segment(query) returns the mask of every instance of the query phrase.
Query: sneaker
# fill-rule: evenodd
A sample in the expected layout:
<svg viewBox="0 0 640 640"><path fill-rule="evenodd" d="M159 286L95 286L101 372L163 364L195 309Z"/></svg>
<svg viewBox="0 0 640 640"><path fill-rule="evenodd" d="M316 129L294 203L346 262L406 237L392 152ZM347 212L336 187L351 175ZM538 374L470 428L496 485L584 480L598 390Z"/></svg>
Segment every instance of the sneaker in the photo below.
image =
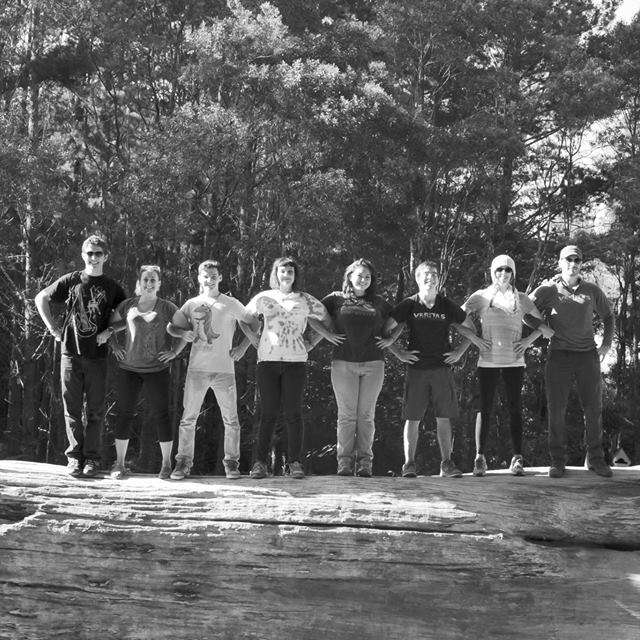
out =
<svg viewBox="0 0 640 640"><path fill-rule="evenodd" d="M95 460L90 459L86 460L83 468L82 473L85 477L96 477L98 470L98 462Z"/></svg>
<svg viewBox="0 0 640 640"><path fill-rule="evenodd" d="M455 465L451 459L441 461L440 472L440 477L457 478L462 477L462 473Z"/></svg>
<svg viewBox="0 0 640 640"><path fill-rule="evenodd" d="M170 479L177 480L182 480L190 475L190 467L184 459L177 461L174 469L170 475Z"/></svg>
<svg viewBox="0 0 640 640"><path fill-rule="evenodd" d="M548 476L552 478L560 478L564 476L565 472L565 467L564 463L556 462L558 463L553 463L550 467L548 472Z"/></svg>
<svg viewBox="0 0 640 640"><path fill-rule="evenodd" d="M301 463L297 461L292 461L294 462L289 463L289 473L291 478L296 479L303 479L305 475L303 468Z"/></svg>
<svg viewBox="0 0 640 640"><path fill-rule="evenodd" d="M595 472L598 475L604 477L611 477L613 474L612 470L608 464L604 460L600 458L601 459L588 460L588 469Z"/></svg>
<svg viewBox="0 0 640 640"><path fill-rule="evenodd" d="M239 470L239 464L237 460L224 460L223 463L225 471L226 478L231 479L238 479L242 476Z"/></svg>
<svg viewBox="0 0 640 640"><path fill-rule="evenodd" d="M267 468L265 464L257 460L253 465L253 466L250 472L250 478L255 479L262 479L267 477Z"/></svg>
<svg viewBox="0 0 640 640"><path fill-rule="evenodd" d="M80 462L77 458L69 458L67 466L66 471L70 476L74 477L78 477L82 476L82 470Z"/></svg>
<svg viewBox="0 0 640 640"><path fill-rule="evenodd" d="M358 466L357 472L357 476L362 477L368 478L372 477L372 469L370 464L363 464Z"/></svg>
<svg viewBox="0 0 640 640"><path fill-rule="evenodd" d="M125 476L126 472L124 465L117 462L115 462L112 467L110 473L110 477L114 479L121 479Z"/></svg>
<svg viewBox="0 0 640 640"><path fill-rule="evenodd" d="M523 476L525 475L522 455L513 455L509 468L512 475L517 476Z"/></svg>
<svg viewBox="0 0 640 640"><path fill-rule="evenodd" d="M353 468L350 462L339 462L338 465L337 475L342 476L353 476Z"/></svg>
<svg viewBox="0 0 640 640"><path fill-rule="evenodd" d="M158 475L158 478L161 479L165 480L170 478L171 474L171 468L170 464L166 464L168 465L162 465L161 469Z"/></svg>
<svg viewBox="0 0 640 640"><path fill-rule="evenodd" d="M486 475L487 471L487 466L486 459L484 454L478 454L475 458L474 462L473 475L477 477L481 477Z"/></svg>
<svg viewBox="0 0 640 640"><path fill-rule="evenodd" d="M416 471L416 466L414 462L408 462L403 464L402 471L402 477L409 478L414 478L417 476Z"/></svg>

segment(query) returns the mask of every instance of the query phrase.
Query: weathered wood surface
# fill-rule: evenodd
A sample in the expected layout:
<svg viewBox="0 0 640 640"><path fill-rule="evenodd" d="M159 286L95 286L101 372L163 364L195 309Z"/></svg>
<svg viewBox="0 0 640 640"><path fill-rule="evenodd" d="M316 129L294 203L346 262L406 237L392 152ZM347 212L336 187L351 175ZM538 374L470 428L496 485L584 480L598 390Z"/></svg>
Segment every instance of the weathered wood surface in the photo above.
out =
<svg viewBox="0 0 640 640"><path fill-rule="evenodd" d="M572 640L640 638L640 467L617 469L609 481L575 467L560 481L546 478L546 469L531 469L523 479L496 471L485 478L437 479L307 477L303 482L281 478L254 481L211 477L169 482L138 474L118 482L107 477L74 481L58 466L0 460L0 638L15 640L53 639L204 639L215 638L342 639L503 638Z"/></svg>

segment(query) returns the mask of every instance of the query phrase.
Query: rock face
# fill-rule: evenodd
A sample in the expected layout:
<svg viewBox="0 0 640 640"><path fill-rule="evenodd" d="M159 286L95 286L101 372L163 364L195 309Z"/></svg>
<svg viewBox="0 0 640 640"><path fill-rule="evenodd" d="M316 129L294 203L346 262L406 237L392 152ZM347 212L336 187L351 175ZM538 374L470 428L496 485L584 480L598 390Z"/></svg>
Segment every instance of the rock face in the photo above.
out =
<svg viewBox="0 0 640 640"><path fill-rule="evenodd" d="M0 638L13 640L86 639L257 639L390 640L482 638L637 640L640 636L640 467L616 469L612 480L572 467L561 481L546 478L546 469L528 469L524 479L496 471L484 478L438 479L310 477L300 481L281 478L231 481L217 476L174 482L137 474L120 481L104 478L73 480L59 466L0 460Z"/></svg>

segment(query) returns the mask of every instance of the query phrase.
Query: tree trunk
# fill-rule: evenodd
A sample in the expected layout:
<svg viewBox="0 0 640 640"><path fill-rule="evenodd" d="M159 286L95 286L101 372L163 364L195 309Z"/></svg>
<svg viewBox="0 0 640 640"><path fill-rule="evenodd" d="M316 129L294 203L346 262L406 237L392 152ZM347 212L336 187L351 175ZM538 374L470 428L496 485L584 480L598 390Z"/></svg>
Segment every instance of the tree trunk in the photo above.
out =
<svg viewBox="0 0 640 640"><path fill-rule="evenodd" d="M0 595L0 637L25 640L55 637L133 639L193 638L420 639L507 638L564 640L614 637L619 640L640 638L640 529L638 525L640 467L616 469L610 481L573 467L562 480L549 479L542 469L528 469L526 478L515 478L504 472L491 472L486 478L453 480L427 476L419 479L311 477L301 481L279 478L231 481L211 477L169 482L138 474L119 482L106 478L73 481L60 466L0 460Z"/></svg>

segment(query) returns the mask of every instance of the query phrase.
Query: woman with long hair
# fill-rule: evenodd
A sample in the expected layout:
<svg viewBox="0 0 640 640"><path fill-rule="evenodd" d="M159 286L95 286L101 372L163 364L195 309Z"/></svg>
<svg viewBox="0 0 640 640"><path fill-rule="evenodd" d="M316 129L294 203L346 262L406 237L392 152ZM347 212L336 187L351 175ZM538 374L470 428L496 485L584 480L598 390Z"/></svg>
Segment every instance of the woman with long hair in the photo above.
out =
<svg viewBox="0 0 640 640"><path fill-rule="evenodd" d="M259 293L247 304L247 310L254 315L253 327L258 326L261 317L263 325L260 335L255 334L250 338L257 349L258 360L256 378L260 396L261 408L256 457L250 473L250 478L259 479L267 476L267 460L276 421L282 404L287 436L287 451L288 471L291 477L298 479L304 478L303 460L305 456L304 425L302 408L306 379L306 364L312 344L305 340L304 335L308 320L313 318L323 322L328 322L328 315L324 306L315 298L302 290L302 277L297 261L289 257L281 257L274 261L270 278L271 289Z"/></svg>
<svg viewBox="0 0 640 640"><path fill-rule="evenodd" d="M357 259L345 269L341 291L335 291L321 299L331 317L333 331L312 322L313 328L334 345L331 369L331 379L338 409L337 426L337 447L338 475L349 476L355 473L362 477L371 477L373 454L372 448L375 435L375 408L384 380L384 349L391 342L382 337L382 330L392 308L377 292L377 274L372 263L365 259Z"/></svg>
<svg viewBox="0 0 640 640"><path fill-rule="evenodd" d="M171 472L170 458L173 438L169 414L169 404L170 364L183 349L186 343L180 339L172 346L172 338L167 333L166 328L178 308L173 303L157 296L162 282L160 267L153 265L143 265L139 268L135 296L120 303L111 316L110 325L115 332L125 330L125 348L114 342L112 348L118 360L119 368L117 387L117 410L118 416L115 431L116 460L111 470L111 477L119 479L126 475L125 460L129 442L132 422L135 416L140 392L144 389L149 407L153 410L162 457L162 463L159 478L168 479Z"/></svg>

